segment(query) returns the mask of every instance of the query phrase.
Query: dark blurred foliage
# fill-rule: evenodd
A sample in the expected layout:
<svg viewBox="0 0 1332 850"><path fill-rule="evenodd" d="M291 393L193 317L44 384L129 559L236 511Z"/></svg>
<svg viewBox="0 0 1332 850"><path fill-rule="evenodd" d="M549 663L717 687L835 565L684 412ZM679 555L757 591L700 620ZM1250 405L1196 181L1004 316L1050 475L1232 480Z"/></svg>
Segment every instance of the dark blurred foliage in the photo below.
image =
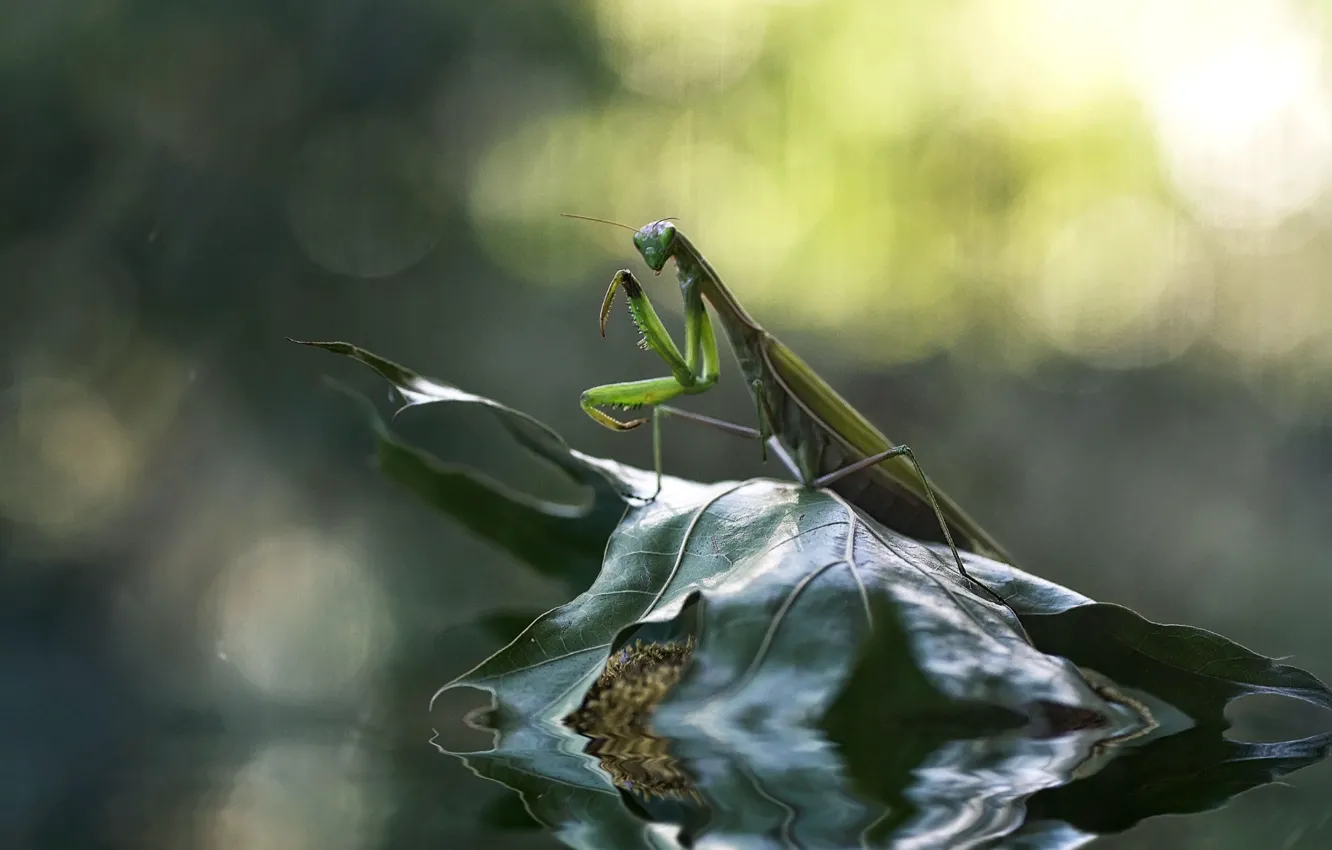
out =
<svg viewBox="0 0 1332 850"><path fill-rule="evenodd" d="M680 217L704 250L729 258L739 293L755 292L755 311L894 438L912 443L930 473L1037 573L1158 620L1199 624L1332 678L1325 605L1332 593L1328 419L1322 237L1267 254L1226 255L1223 245L1258 238L1211 230L1197 187L1164 188L1150 136L1118 103L1093 102L1065 134L1014 138L1025 113L955 129L954 81L914 49L882 91L918 111L859 135L797 109L814 90L849 115L866 114L817 55L869 63L827 34L877 30L858 22L880 3L792 4L762 37L742 24L769 4L723 3L732 17L664 21L648 40L625 22L642 4L335 0L331 3L58 0L0 6L0 721L0 835L8 846L41 848L539 846L532 833L488 832L490 820L515 820L502 796L426 745L432 726L464 705L425 706L434 689L499 646L494 615L558 605L570 589L524 571L382 480L367 462L371 440L356 410L319 380L328 371L383 398L377 384L283 338L347 339L538 415L583 451L648 465L648 435L613 435L585 419L575 402L586 386L660 373L620 324L602 341L594 329L596 302L615 268L635 261L625 233L555 219L560 204L591 214ZM978 273L997 253L950 255L954 222L1045 244L1012 204L1034 185L1116 191L1148 187L1157 221L1187 222L1215 268L1218 345L1168 345L1173 327L1193 339L1204 331L1173 314L1098 337L1095 310L1042 326L996 293L1024 272ZM1327 764L1201 818L1152 823L1106 847L1324 847L1329 841ZM757 158L813 158L805 183L828 188L808 256L852 264L814 279L767 275L756 250L780 213L775 197L800 212L799 176L746 183L707 139L671 131L734 112L732 146ZM486 416L406 414L398 425L439 452L546 494L564 493L558 478L495 446ZM675 474L709 480L764 472L750 450L683 425L667 433L666 460ZM941 30L930 5L882 4L884 24L902 23L884 52ZM1113 290L1159 244L1126 243L1086 280ZM722 388L695 408L744 422L753 412L726 359ZM1241 728L1264 738L1293 737L1307 718L1252 708ZM840 248L877 245L880 204L895 208L901 263ZM907 288L878 301L876 275L892 270ZM520 165L553 177L509 190ZM1078 321L1089 322L1094 345L1078 347ZM843 141L804 147L802 131ZM653 68L703 69L668 80ZM652 285L665 314L672 287ZM944 280L935 261L961 257Z"/></svg>

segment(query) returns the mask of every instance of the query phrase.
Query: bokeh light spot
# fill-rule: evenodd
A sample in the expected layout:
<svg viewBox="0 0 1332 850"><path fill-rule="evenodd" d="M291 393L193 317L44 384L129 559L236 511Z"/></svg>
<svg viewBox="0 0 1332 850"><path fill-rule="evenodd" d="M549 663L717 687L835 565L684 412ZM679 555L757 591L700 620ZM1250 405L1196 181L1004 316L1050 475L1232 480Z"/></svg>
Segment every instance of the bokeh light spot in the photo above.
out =
<svg viewBox="0 0 1332 850"><path fill-rule="evenodd" d="M349 850L363 846L370 828L367 791L357 780L364 758L352 744L330 746L311 743L280 743L266 747L238 772L221 804L207 815L203 838L207 850Z"/></svg>
<svg viewBox="0 0 1332 850"><path fill-rule="evenodd" d="M1314 23L1300 7L1282 0L1193 0L1163 5L1147 18L1139 51L1139 85L1159 138L1164 160L1181 195L1204 221L1225 228L1271 228L1312 205L1326 189L1332 174L1332 120L1323 51Z"/></svg>
<svg viewBox="0 0 1332 850"><path fill-rule="evenodd" d="M52 538L74 537L103 525L122 506L139 465L138 447L123 423L107 402L81 383L49 376L30 376L22 380L13 395L16 415L0 433L0 513Z"/></svg>
<svg viewBox="0 0 1332 850"><path fill-rule="evenodd" d="M263 536L238 554L220 583L218 652L222 653L253 686L272 698L300 701L347 696L362 682L361 677L386 648L391 636L391 624L381 590L365 571L350 546L308 530L293 529Z"/></svg>
<svg viewBox="0 0 1332 850"><path fill-rule="evenodd" d="M288 212L291 229L311 260L333 272L368 278L381 277L398 273L421 261L436 243L444 227L443 199L447 197L429 136L379 117L333 124L318 131L302 148L293 167L294 176L288 192Z"/></svg>
<svg viewBox="0 0 1332 850"><path fill-rule="evenodd" d="M1103 366L1128 367L1155 364L1180 355L1191 346L1212 319L1212 283L1190 224L1163 206L1140 198L1126 197L1102 202L1067 221L1050 242L1043 274L1037 287L1030 317L1057 347Z"/></svg>
<svg viewBox="0 0 1332 850"><path fill-rule="evenodd" d="M597 0L596 17L611 62L628 89L665 97L682 97L725 86L737 79L754 63L763 45L767 0L679 0L670 4L653 0Z"/></svg>
<svg viewBox="0 0 1332 850"><path fill-rule="evenodd" d="M1316 340L1325 346L1332 336L1329 318L1332 314L1332 287L1327 286L1324 268L1306 262L1299 253L1273 256L1241 256L1232 258L1228 271L1238 277L1258 281L1257 285L1246 287L1230 287L1223 302L1219 304L1213 337L1223 350L1236 354L1252 367L1269 367L1287 358L1302 382L1312 379L1305 357L1316 362L1316 351L1310 349Z"/></svg>
<svg viewBox="0 0 1332 850"><path fill-rule="evenodd" d="M1127 90L1127 56L1145 0L1119 0L1115 2L1068 2L1064 0L975 0L954 7L952 22L956 28L958 58L964 63L974 94L1010 112L1015 106L1027 113L1013 124L1028 122L1041 115L1055 116L1090 108L1110 95Z"/></svg>

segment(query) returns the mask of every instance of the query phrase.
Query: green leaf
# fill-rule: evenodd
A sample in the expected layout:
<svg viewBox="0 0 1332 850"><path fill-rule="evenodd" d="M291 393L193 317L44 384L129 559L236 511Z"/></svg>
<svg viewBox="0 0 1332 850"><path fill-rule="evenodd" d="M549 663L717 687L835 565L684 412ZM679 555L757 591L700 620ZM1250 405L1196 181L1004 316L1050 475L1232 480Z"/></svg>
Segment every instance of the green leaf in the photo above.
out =
<svg viewBox="0 0 1332 850"><path fill-rule="evenodd" d="M644 521L623 524L608 546L606 569L626 574L661 576L661 597L645 621L673 616L686 592L701 596L696 629L697 646L687 672L657 714L663 729L705 711L713 723L732 715L748 727L817 724L847 681L866 641L889 641L896 645L893 714L906 719L991 707L1025 718L1038 704L1057 704L1099 711L1106 708L1069 662L1037 652L1023 637L1013 613L985 598L957 572L955 565L919 543L875 524L835 494L772 481L753 481L734 487L687 515L689 524Z"/></svg>
<svg viewBox="0 0 1332 850"><path fill-rule="evenodd" d="M1296 698L1332 709L1332 691L1315 676L1299 668L1263 656L1213 632L1190 626L1155 623L1122 606L1097 602L1065 588L1000 563L967 553L963 556L969 571L1005 597L1021 618L1033 643L1042 651L1066 657L1082 667L1096 670L1122 686L1147 692L1174 706L1200 725L1225 728L1224 707L1231 701L1244 695L1273 694Z"/></svg>
<svg viewBox="0 0 1332 850"><path fill-rule="evenodd" d="M623 514L626 500L641 492L650 494L655 482L648 473L572 450L554 430L526 414L441 381L425 378L402 366L356 346L341 342L292 341L355 359L386 379L404 398L403 409L425 405L450 404L481 407L492 413L508 434L532 454L560 470L569 479L587 489L588 499L576 505L534 499L466 466L447 463L397 437L369 401L350 390L343 390L360 402L376 437L379 469L432 506L448 514L478 536L502 548L541 573L584 588L599 571L606 541Z"/></svg>
<svg viewBox="0 0 1332 850"><path fill-rule="evenodd" d="M673 620L693 595L701 597L693 661L659 714L661 718L719 705L776 726L816 721L842 687L861 646L876 624L875 610L909 639L903 667L921 674L928 684L897 705L902 716L933 714L950 705L989 705L1025 716L1038 702L1101 709L1102 703L1070 663L1035 651L1022 637L1010 612L984 599L932 550L871 523L834 494L777 482L762 480L692 488L676 487L653 503L632 509L608 543L604 569L590 588L571 602L541 616L510 645L446 687L469 686L492 691L508 723L575 708L589 679L599 672L620 634L640 624ZM770 675L794 687L795 697L774 703Z"/></svg>

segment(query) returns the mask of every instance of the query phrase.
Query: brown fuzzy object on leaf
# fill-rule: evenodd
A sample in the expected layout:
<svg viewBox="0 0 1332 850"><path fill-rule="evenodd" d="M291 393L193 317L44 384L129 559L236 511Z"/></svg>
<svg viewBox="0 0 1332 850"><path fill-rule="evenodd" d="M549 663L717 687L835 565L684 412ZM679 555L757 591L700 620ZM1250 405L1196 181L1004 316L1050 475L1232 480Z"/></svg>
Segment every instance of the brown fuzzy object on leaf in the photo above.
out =
<svg viewBox="0 0 1332 850"><path fill-rule="evenodd" d="M694 644L692 637L684 642L656 643L635 642L612 655L598 679L589 690L579 708L563 719L564 723L590 739L587 751L598 756L600 763L618 787L645 796L681 797L695 795L689 780L668 752L668 742L653 734L650 723L652 712L679 679L692 653Z"/></svg>

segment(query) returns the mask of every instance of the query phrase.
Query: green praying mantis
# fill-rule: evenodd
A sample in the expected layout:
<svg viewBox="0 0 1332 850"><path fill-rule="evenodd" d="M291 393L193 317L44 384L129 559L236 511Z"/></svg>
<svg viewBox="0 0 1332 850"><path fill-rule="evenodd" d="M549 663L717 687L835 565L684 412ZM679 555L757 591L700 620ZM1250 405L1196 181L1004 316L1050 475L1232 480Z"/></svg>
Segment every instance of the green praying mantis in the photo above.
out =
<svg viewBox="0 0 1332 850"><path fill-rule="evenodd" d="M603 337L616 292L623 290L633 319L643 336L639 347L653 351L669 366L671 376L593 387L582 394L581 407L593 420L610 429L624 432L647 423L650 419L619 420L602 409L633 410L651 406L658 493L662 471L660 422L663 415L678 416L760 441L760 446L771 449L804 486L830 489L884 525L920 540L948 545L960 573L1003 604L1002 598L967 573L957 549L1012 563L1003 548L944 493L934 490L909 446L893 444L790 349L751 318L693 243L668 220L659 220L636 230L632 241L648 266L657 274L674 258L684 303L685 345L682 354L656 313L638 280L627 269L615 273L601 306L600 324ZM719 353L707 306L711 307L729 340L756 407L758 429L719 420L664 405L676 396L707 392L720 378ZM568 215L577 218L630 227L584 216Z"/></svg>

